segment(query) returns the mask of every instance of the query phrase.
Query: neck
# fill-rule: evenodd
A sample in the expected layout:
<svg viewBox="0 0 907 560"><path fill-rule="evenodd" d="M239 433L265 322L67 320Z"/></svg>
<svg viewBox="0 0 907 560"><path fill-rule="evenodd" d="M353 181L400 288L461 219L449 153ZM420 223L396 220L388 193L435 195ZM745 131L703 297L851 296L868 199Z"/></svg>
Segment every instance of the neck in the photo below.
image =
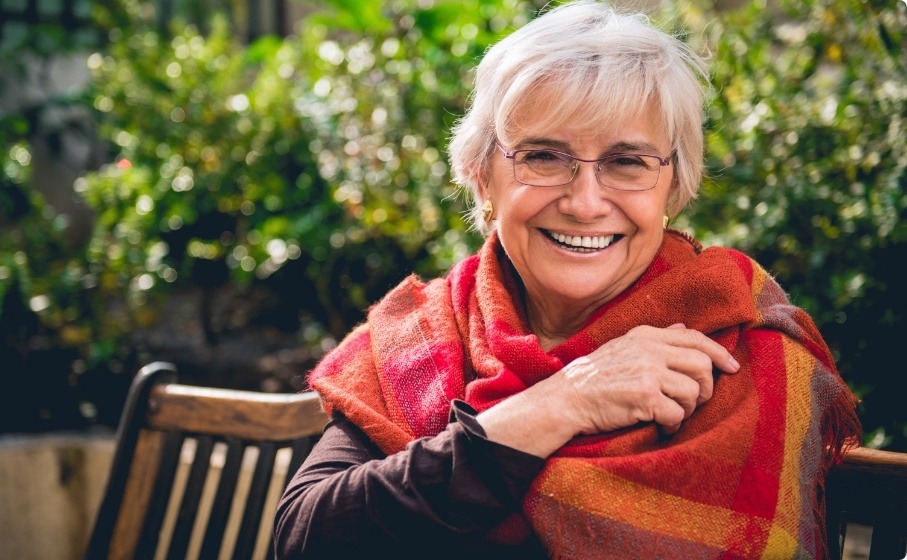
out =
<svg viewBox="0 0 907 560"><path fill-rule="evenodd" d="M600 302L588 307L572 307L560 305L554 305L528 297L526 297L526 312L530 330L536 335L542 348L548 351L565 341L582 328L592 314L600 306Z"/></svg>

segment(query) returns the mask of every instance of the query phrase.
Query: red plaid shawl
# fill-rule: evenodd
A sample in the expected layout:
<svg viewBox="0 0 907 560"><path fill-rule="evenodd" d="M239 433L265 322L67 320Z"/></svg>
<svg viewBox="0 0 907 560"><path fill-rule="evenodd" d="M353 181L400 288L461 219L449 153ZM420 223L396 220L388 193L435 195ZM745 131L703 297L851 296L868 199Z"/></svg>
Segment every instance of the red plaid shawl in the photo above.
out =
<svg viewBox="0 0 907 560"><path fill-rule="evenodd" d="M481 411L550 375L574 359L641 324L663 327L679 322L703 332L728 348L743 366L737 374L718 376L713 398L697 410L676 435L666 439L652 422L601 436L577 437L548 460L523 501L523 516L515 516L492 533L489 538L518 539L531 527L553 558L821 558L825 552L821 485L827 468L860 433L852 394L838 375L828 348L808 315L790 303L782 290L760 266L740 252L721 248L705 249L678 232L669 232L650 268L631 289L603 306L580 332L547 353L527 328L514 273L494 234L479 253L456 265L446 278L424 283L410 276L370 310L367 322L356 329L314 369L309 379L328 411L339 409L390 455L415 438L437 434L446 427L451 399L462 398Z"/></svg>

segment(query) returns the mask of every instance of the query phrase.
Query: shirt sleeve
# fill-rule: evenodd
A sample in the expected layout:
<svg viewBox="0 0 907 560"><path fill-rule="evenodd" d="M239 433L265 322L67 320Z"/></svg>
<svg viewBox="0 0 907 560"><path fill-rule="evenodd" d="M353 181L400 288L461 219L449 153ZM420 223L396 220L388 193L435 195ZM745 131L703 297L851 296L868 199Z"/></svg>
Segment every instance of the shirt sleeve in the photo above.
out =
<svg viewBox="0 0 907 560"><path fill-rule="evenodd" d="M278 505L275 523L275 549L280 559L373 556L383 551L400 557L401 553L436 551L490 558L544 558L538 540L519 547L492 544L484 539L485 533L519 509L523 495L544 464L544 459L489 441L475 417L476 411L463 401L452 401L448 427L436 436L414 440L401 452L387 456L356 426L342 415L336 413L324 430L324 434L288 485Z"/></svg>

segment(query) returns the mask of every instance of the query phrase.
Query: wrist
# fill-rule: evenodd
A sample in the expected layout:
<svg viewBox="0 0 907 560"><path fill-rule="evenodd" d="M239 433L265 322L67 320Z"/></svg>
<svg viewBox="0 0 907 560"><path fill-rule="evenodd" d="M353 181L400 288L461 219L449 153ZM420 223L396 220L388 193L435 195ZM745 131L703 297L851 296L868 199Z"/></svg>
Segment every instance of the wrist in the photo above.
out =
<svg viewBox="0 0 907 560"><path fill-rule="evenodd" d="M525 390L510 397L479 414L476 418L489 440L545 459L575 436L578 432L562 386L562 371Z"/></svg>

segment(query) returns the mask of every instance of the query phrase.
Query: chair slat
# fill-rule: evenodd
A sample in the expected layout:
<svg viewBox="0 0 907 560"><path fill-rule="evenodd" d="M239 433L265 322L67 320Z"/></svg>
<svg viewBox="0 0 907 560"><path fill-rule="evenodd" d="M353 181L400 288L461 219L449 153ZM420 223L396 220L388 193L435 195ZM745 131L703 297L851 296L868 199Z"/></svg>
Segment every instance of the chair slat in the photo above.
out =
<svg viewBox="0 0 907 560"><path fill-rule="evenodd" d="M151 496L148 505L146 517L140 536L136 553L136 560L152 559L156 550L166 510L177 469L179 465L181 448L185 438L183 434L176 432L165 433L164 445L160 454L160 460Z"/></svg>
<svg viewBox="0 0 907 560"><path fill-rule="evenodd" d="M905 558L905 531L907 527L899 526L889 520L884 520L876 523L873 527L870 547L869 560L900 560Z"/></svg>
<svg viewBox="0 0 907 560"><path fill-rule="evenodd" d="M843 543L846 538L846 534L847 524L840 511L831 500L827 503L826 522L826 526L828 546L828 555L831 560L841 560L843 552Z"/></svg>
<svg viewBox="0 0 907 560"><path fill-rule="evenodd" d="M226 526L228 519L242 464L245 447L242 442L234 438L229 438L227 442L227 451L210 516L207 524L200 554L200 558L217 558L221 548Z"/></svg>
<svg viewBox="0 0 907 560"><path fill-rule="evenodd" d="M108 537L110 542L98 539L97 547L89 549L86 553L85 559L97 559L108 558L112 560L130 560L135 557L139 539L143 525L146 521L148 504L153 490L152 484L125 484L117 506L105 515L111 515L115 522L112 534ZM128 472L128 480L155 481L160 453L164 446L164 433L142 430L135 434L134 450L136 455L150 458L143 461L135 461L123 466Z"/></svg>
<svg viewBox="0 0 907 560"><path fill-rule="evenodd" d="M273 473L278 446L271 442L263 442L259 447L259 453L253 473L233 556L237 560L244 560L251 557L254 549L262 518L262 510Z"/></svg>
<svg viewBox="0 0 907 560"><path fill-rule="evenodd" d="M208 475L214 442L211 436L197 437L195 453L186 486L180 505L168 552L167 558L173 560L182 560L186 558L186 553L191 539L192 531L197 515L205 481Z"/></svg>

